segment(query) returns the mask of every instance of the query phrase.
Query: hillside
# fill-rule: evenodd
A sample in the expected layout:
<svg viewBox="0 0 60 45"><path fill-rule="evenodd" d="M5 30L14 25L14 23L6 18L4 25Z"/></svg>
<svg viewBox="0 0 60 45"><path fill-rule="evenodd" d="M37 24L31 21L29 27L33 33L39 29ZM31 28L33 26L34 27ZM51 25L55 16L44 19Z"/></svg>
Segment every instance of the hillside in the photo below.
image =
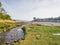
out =
<svg viewBox="0 0 60 45"><path fill-rule="evenodd" d="M5 10L2 6L2 3L0 1L0 33L2 33L3 31L3 33L11 29L21 25L21 23L19 22L17 22L11 18L11 17Z"/></svg>

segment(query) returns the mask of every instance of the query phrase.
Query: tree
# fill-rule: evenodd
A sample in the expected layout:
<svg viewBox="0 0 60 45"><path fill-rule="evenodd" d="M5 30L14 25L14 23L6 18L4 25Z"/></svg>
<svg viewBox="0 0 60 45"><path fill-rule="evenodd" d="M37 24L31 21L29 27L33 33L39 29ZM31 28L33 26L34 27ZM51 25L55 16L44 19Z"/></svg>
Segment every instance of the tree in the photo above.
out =
<svg viewBox="0 0 60 45"><path fill-rule="evenodd" d="M11 20L11 19L10 15L6 14L5 14L3 19Z"/></svg>
<svg viewBox="0 0 60 45"><path fill-rule="evenodd" d="M0 1L0 7L2 7L2 3Z"/></svg>
<svg viewBox="0 0 60 45"><path fill-rule="evenodd" d="M2 3L0 1L0 13L6 13L5 9L2 7Z"/></svg>
<svg viewBox="0 0 60 45"><path fill-rule="evenodd" d="M0 19L12 20L11 19L11 17L7 14L0 13Z"/></svg>
<svg viewBox="0 0 60 45"><path fill-rule="evenodd" d="M11 20L11 17L7 14L5 10L2 6L2 3L0 1L0 19L4 19Z"/></svg>
<svg viewBox="0 0 60 45"><path fill-rule="evenodd" d="M37 17L33 17L34 21L36 18Z"/></svg>
<svg viewBox="0 0 60 45"><path fill-rule="evenodd" d="M2 13L0 13L0 19L4 19L2 18L4 17Z"/></svg>
<svg viewBox="0 0 60 45"><path fill-rule="evenodd" d="M1 14L1 9L2 5L0 1L0 12Z"/></svg>

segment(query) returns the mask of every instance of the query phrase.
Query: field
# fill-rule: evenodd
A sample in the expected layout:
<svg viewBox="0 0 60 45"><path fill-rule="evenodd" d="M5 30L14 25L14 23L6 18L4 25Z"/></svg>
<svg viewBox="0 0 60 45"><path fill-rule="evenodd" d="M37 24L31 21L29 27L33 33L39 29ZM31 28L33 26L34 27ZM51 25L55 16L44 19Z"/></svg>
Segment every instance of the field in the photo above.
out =
<svg viewBox="0 0 60 45"><path fill-rule="evenodd" d="M60 27L58 26L48 26L36 25L31 25L24 27L26 31L25 40L21 40L19 44L19 45L60 45L60 35L53 35L53 33L60 33ZM17 45L18 45L18 44L14 44Z"/></svg>

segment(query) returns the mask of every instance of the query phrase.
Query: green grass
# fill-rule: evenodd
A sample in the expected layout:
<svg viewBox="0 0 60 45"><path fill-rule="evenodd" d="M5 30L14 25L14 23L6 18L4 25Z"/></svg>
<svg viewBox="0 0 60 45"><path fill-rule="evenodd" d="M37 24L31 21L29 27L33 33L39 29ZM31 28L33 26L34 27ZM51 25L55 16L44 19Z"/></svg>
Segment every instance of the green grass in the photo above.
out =
<svg viewBox="0 0 60 45"><path fill-rule="evenodd" d="M16 27L21 25L21 23L0 23L0 33L4 31L6 32L6 31Z"/></svg>
<svg viewBox="0 0 60 45"><path fill-rule="evenodd" d="M0 23L0 33L3 33L9 31L11 29L21 25L21 23ZM0 41L0 45L2 45L5 39L3 38L1 38Z"/></svg>
<svg viewBox="0 0 60 45"><path fill-rule="evenodd" d="M31 26L27 26L25 27L26 31L26 35L25 40L20 41L20 45L60 45L60 36L55 36L51 33L60 33L60 27L58 26L41 26L33 25L29 25ZM38 35L38 36L37 37L37 35Z"/></svg>

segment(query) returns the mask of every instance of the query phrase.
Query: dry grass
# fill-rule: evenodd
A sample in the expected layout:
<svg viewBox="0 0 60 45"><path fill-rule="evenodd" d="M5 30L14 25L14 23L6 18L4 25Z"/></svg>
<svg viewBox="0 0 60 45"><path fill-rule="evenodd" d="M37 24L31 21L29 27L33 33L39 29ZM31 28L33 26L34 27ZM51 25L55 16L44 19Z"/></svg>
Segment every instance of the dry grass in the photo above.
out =
<svg viewBox="0 0 60 45"><path fill-rule="evenodd" d="M0 20L0 22L6 23L4 22L9 23L16 23L16 21L10 20Z"/></svg>

